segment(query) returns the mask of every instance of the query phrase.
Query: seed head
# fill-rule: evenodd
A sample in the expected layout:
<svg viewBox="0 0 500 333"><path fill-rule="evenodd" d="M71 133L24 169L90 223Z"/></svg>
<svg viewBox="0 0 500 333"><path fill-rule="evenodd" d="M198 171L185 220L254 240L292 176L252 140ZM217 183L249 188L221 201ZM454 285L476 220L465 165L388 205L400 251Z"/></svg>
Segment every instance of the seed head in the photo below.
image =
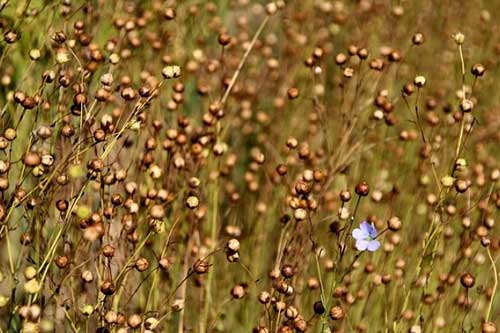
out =
<svg viewBox="0 0 500 333"><path fill-rule="evenodd" d="M191 195L186 200L186 206L191 209L194 209L198 207L199 205L199 200L197 196Z"/></svg>
<svg viewBox="0 0 500 333"><path fill-rule="evenodd" d="M329 314L330 318L333 320L341 320L344 318L345 314L345 313L342 307L340 306L334 306L330 309Z"/></svg>
<svg viewBox="0 0 500 333"><path fill-rule="evenodd" d="M464 112L471 112L474 107L474 104L472 100L463 98L460 104L460 109Z"/></svg>
<svg viewBox="0 0 500 333"><path fill-rule="evenodd" d="M166 79L178 78L181 74L181 70L179 66L175 65L171 65L167 66L162 69L162 76Z"/></svg>
<svg viewBox="0 0 500 333"><path fill-rule="evenodd" d="M31 60L35 61L39 59L41 55L41 53L39 49L32 49L31 51L30 49L29 55L31 59Z"/></svg>
<svg viewBox="0 0 500 333"><path fill-rule="evenodd" d="M453 38L454 40L457 45L461 45L463 44L465 40L465 35L460 32L459 32L455 34L454 33Z"/></svg>
<svg viewBox="0 0 500 333"><path fill-rule="evenodd" d="M240 248L240 243L237 239L233 238L228 241L226 246L227 250L234 253L234 252L238 252Z"/></svg>
<svg viewBox="0 0 500 333"><path fill-rule="evenodd" d="M472 66L471 73L475 76L480 77L478 76L483 76L485 72L485 67L481 64L476 64Z"/></svg>
<svg viewBox="0 0 500 333"><path fill-rule="evenodd" d="M462 286L468 289L473 287L475 283L475 279L473 275L471 273L467 272L466 272L462 274L460 279Z"/></svg>
<svg viewBox="0 0 500 333"><path fill-rule="evenodd" d="M424 43L425 39L423 34L419 32L418 32L414 34L412 38L412 41L414 45L420 45Z"/></svg>
<svg viewBox="0 0 500 333"><path fill-rule="evenodd" d="M362 182L358 184L357 184L355 188L355 193L360 196L367 196L369 193L369 186L366 182Z"/></svg>
<svg viewBox="0 0 500 333"><path fill-rule="evenodd" d="M497 333L497 325L493 322L484 322L481 326L481 333Z"/></svg>
<svg viewBox="0 0 500 333"><path fill-rule="evenodd" d="M297 88L291 87L293 88L289 88L287 92L289 100L290 99L294 99L298 97L299 95L299 90Z"/></svg>
<svg viewBox="0 0 500 333"><path fill-rule="evenodd" d="M420 88L424 87L426 83L426 78L423 76L416 76L414 79L414 85Z"/></svg>
<svg viewBox="0 0 500 333"><path fill-rule="evenodd" d="M388 228L392 231L396 231L400 230L402 225L401 220L396 216L392 216L388 221Z"/></svg>
<svg viewBox="0 0 500 333"><path fill-rule="evenodd" d="M267 2L265 9L266 9L266 13L271 16L272 15L273 15L277 12L278 8L277 3L275 2L269 2L268 4Z"/></svg>
<svg viewBox="0 0 500 333"><path fill-rule="evenodd" d="M235 299L240 299L244 297L245 295L245 288L241 285L235 285L231 290L231 296Z"/></svg>

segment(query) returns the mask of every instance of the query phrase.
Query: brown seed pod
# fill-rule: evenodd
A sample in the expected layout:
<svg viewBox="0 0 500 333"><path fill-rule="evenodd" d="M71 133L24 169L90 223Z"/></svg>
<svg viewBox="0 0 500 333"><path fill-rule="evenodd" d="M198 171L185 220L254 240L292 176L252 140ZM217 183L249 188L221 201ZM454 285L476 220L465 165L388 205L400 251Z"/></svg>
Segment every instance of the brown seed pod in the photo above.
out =
<svg viewBox="0 0 500 333"><path fill-rule="evenodd" d="M313 305L313 309L315 314L320 315L321 315L325 312L325 308L322 302L323 301L316 301Z"/></svg>
<svg viewBox="0 0 500 333"><path fill-rule="evenodd" d="M128 326L134 329L138 328L142 323L142 318L141 316L137 314L134 314L130 316L127 321Z"/></svg>
<svg viewBox="0 0 500 333"><path fill-rule="evenodd" d="M135 267L139 272L143 272L147 270L149 267L149 261L145 258L138 258L135 263Z"/></svg>
<svg viewBox="0 0 500 333"><path fill-rule="evenodd" d="M158 263L159 267L164 270L167 271L169 270L172 265L172 263L168 258L164 257L158 261Z"/></svg>
<svg viewBox="0 0 500 333"><path fill-rule="evenodd" d="M170 7L168 8L166 8L163 14L164 18L167 20L171 20L175 19L176 15L176 12L174 8Z"/></svg>
<svg viewBox="0 0 500 333"><path fill-rule="evenodd" d="M468 289L473 287L475 283L475 279L473 275L471 273L467 272L466 272L462 274L460 279L462 286Z"/></svg>
<svg viewBox="0 0 500 333"><path fill-rule="evenodd" d="M114 294L116 290L116 288L113 282L111 281L104 281L101 285L100 289L103 294L109 296Z"/></svg>
<svg viewBox="0 0 500 333"><path fill-rule="evenodd" d="M108 244L109 245L105 245L102 249L102 252L105 257L110 258L114 257L115 253L115 248L112 246Z"/></svg>
<svg viewBox="0 0 500 333"><path fill-rule="evenodd" d="M462 112L471 112L474 107L474 103L472 100L464 98L461 102L460 104L460 108Z"/></svg>
<svg viewBox="0 0 500 333"><path fill-rule="evenodd" d="M482 323L481 328L481 333L497 333L497 325L493 322L490 321Z"/></svg>
<svg viewBox="0 0 500 333"><path fill-rule="evenodd" d="M339 196L341 200L341 201L346 202L350 201L351 197L351 193L347 190L342 190L344 191L341 191Z"/></svg>
<svg viewBox="0 0 500 333"><path fill-rule="evenodd" d="M359 49L358 49L356 54L357 54L358 57L362 60L364 60L368 58L369 54L368 50L365 48L361 48Z"/></svg>
<svg viewBox="0 0 500 333"><path fill-rule="evenodd" d="M387 223L389 229L394 232L400 230L402 226L402 223L398 216L394 216L390 218Z"/></svg>
<svg viewBox="0 0 500 333"><path fill-rule="evenodd" d="M335 60L336 64L340 66L341 65L345 64L347 60L348 59L346 55L342 53L340 53L336 55Z"/></svg>
<svg viewBox="0 0 500 333"><path fill-rule="evenodd" d="M207 273L209 269L209 264L206 260L200 259L198 259L193 265L193 269L195 273L200 275L203 274Z"/></svg>
<svg viewBox="0 0 500 333"><path fill-rule="evenodd" d="M342 307L340 306L334 306L330 309L329 314L330 318L333 320L341 320L345 317L345 313Z"/></svg>
<svg viewBox="0 0 500 333"><path fill-rule="evenodd" d="M220 33L218 37L218 41L220 45L225 46L229 45L231 42L231 37L228 33L222 32L224 33Z"/></svg>
<svg viewBox="0 0 500 333"><path fill-rule="evenodd" d="M25 154L23 158L23 162L26 166L30 167L34 167L39 165L41 163L41 159L37 152L29 152Z"/></svg>
<svg viewBox="0 0 500 333"><path fill-rule="evenodd" d="M296 88L293 87L288 89L287 94L289 99L296 99L299 95L299 90Z"/></svg>
<svg viewBox="0 0 500 333"><path fill-rule="evenodd" d="M369 187L367 183L365 182L360 182L362 183L358 183L355 188L355 193L360 196L367 196L369 193Z"/></svg>
<svg viewBox="0 0 500 333"><path fill-rule="evenodd" d="M11 44L15 43L18 39L18 34L15 32L11 30L9 30L4 33L4 39L6 43Z"/></svg>
<svg viewBox="0 0 500 333"><path fill-rule="evenodd" d="M284 265L281 269L281 273L284 278L291 278L295 275L295 271L293 267L292 266L287 264L288 265Z"/></svg>
<svg viewBox="0 0 500 333"><path fill-rule="evenodd" d="M415 90L415 88L413 84L412 83L408 83L404 85L402 90L404 94L404 95L409 96L413 94Z"/></svg>
<svg viewBox="0 0 500 333"><path fill-rule="evenodd" d="M474 76L479 77L484 75L485 71L485 67L481 64L476 64L471 68L471 72Z"/></svg>
<svg viewBox="0 0 500 333"><path fill-rule="evenodd" d="M55 258L55 262L59 269L60 268L66 268L69 262L69 261L68 257L64 256L58 256Z"/></svg>
<svg viewBox="0 0 500 333"><path fill-rule="evenodd" d="M93 275L91 271L87 270L86 270L81 273L81 278L84 282L89 283L93 281Z"/></svg>
<svg viewBox="0 0 500 333"><path fill-rule="evenodd" d="M420 45L424 43L425 39L423 33L418 32L414 34L412 38L412 43L415 45Z"/></svg>
<svg viewBox="0 0 500 333"><path fill-rule="evenodd" d="M121 92L121 94L122 98L126 100L126 101L130 101L135 99L136 97L136 92L133 88L129 87L125 87Z"/></svg>
<svg viewBox="0 0 500 333"><path fill-rule="evenodd" d="M233 298L236 299L240 299L244 297L245 295L245 288L241 285L237 285L232 288L230 293Z"/></svg>

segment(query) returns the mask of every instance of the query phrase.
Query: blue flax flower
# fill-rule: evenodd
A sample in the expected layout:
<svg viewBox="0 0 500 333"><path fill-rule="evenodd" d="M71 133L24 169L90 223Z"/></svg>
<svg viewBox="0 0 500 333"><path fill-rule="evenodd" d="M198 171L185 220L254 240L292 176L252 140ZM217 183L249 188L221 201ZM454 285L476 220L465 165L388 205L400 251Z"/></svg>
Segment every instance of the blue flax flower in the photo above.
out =
<svg viewBox="0 0 500 333"><path fill-rule="evenodd" d="M352 233L353 238L356 240L355 246L359 251L363 251L367 250L373 252L377 250L380 246L380 242L376 239L377 235L377 231L374 225L367 222L368 221L363 221L360 225L360 227L353 230Z"/></svg>

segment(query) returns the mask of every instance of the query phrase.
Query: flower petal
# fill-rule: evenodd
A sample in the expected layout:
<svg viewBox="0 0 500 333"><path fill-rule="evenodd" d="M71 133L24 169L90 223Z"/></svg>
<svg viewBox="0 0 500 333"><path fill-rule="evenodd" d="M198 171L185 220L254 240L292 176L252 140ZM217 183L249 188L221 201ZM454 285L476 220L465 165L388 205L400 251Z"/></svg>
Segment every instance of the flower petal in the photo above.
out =
<svg viewBox="0 0 500 333"><path fill-rule="evenodd" d="M370 231L372 228L372 226L366 221L362 221L360 225L360 229L368 235L369 235Z"/></svg>
<svg viewBox="0 0 500 333"><path fill-rule="evenodd" d="M365 251L367 248L369 244L369 241L363 240L357 240L355 244L357 250L361 251Z"/></svg>
<svg viewBox="0 0 500 333"><path fill-rule="evenodd" d="M376 238L378 233L373 223L370 226L369 234L372 239Z"/></svg>
<svg viewBox="0 0 500 333"><path fill-rule="evenodd" d="M364 232L364 231L359 228L357 228L353 230L352 233L353 238L357 240L365 240L367 238L368 234Z"/></svg>
<svg viewBox="0 0 500 333"><path fill-rule="evenodd" d="M380 246L381 245L379 241L377 240L372 240L368 242L367 247L368 251L373 252L377 250Z"/></svg>

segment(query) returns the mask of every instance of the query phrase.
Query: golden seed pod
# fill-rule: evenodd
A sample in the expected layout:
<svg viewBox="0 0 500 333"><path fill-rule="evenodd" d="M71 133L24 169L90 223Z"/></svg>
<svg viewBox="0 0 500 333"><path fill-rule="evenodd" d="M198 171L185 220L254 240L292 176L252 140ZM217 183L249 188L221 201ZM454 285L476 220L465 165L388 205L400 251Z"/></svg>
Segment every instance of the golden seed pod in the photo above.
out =
<svg viewBox="0 0 500 333"><path fill-rule="evenodd" d="M461 102L460 105L460 109L464 112L471 112L474 107L474 104L472 100L464 98Z"/></svg>
<svg viewBox="0 0 500 333"><path fill-rule="evenodd" d="M345 313L342 307L340 306L334 306L330 309L329 314L330 318L334 320L341 320L345 317Z"/></svg>
<svg viewBox="0 0 500 333"><path fill-rule="evenodd" d="M454 40L457 45L462 45L464 43L465 39L465 37L463 33L459 32L455 34L454 33L453 38Z"/></svg>
<svg viewBox="0 0 500 333"><path fill-rule="evenodd" d="M475 64L471 69L471 73L475 76L483 76L485 72L485 67L481 64Z"/></svg>
<svg viewBox="0 0 500 333"><path fill-rule="evenodd" d="M497 333L497 325L493 322L484 322L481 326L481 333Z"/></svg>
<svg viewBox="0 0 500 333"><path fill-rule="evenodd" d="M412 38L412 43L415 45L420 45L424 43L425 39L423 33L418 32L414 34Z"/></svg>
<svg viewBox="0 0 500 333"><path fill-rule="evenodd" d="M171 65L167 66L162 69L162 76L166 79L178 78L181 74L181 70L179 66L175 65Z"/></svg>
<svg viewBox="0 0 500 333"><path fill-rule="evenodd" d="M244 297L245 295L245 288L241 285L237 285L232 288L230 293L233 298L236 299L240 299Z"/></svg>
<svg viewBox="0 0 500 333"><path fill-rule="evenodd" d="M423 76L419 75L414 78L414 85L420 88L424 87L426 83L426 78Z"/></svg>

